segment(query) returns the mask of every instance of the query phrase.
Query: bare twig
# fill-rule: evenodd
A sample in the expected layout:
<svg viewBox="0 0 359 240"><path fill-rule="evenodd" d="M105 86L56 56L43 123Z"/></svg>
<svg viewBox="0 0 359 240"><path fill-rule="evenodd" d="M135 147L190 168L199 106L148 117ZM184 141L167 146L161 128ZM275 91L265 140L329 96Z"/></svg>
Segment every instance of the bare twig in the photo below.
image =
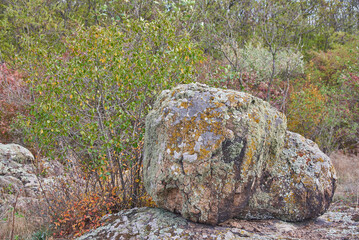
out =
<svg viewBox="0 0 359 240"><path fill-rule="evenodd" d="M10 235L10 240L13 240L14 238L14 233L15 217L16 207L19 195L21 191L21 188L20 190L17 194L15 200L15 202L13 206L12 219L12 223Z"/></svg>

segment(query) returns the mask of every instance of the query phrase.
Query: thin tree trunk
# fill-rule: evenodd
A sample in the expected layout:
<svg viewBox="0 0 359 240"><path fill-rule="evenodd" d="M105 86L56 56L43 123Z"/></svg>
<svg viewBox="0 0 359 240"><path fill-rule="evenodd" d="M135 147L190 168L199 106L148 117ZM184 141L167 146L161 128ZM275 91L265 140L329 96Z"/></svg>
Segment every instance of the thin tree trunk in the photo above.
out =
<svg viewBox="0 0 359 240"><path fill-rule="evenodd" d="M273 80L274 80L275 72L276 68L275 70L275 57L276 53L272 53L272 70L270 80L268 85L267 96L266 101L270 102L270 94L271 96L270 92Z"/></svg>

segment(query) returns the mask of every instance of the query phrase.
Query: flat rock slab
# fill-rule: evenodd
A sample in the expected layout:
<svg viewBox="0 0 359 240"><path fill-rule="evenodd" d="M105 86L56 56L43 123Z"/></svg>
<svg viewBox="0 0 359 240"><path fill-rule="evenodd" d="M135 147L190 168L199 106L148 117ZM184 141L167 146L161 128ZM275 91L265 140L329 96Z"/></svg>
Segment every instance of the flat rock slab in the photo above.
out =
<svg viewBox="0 0 359 240"><path fill-rule="evenodd" d="M145 240L149 239L154 240L160 239L203 240L201 239L216 240L245 239L261 239L265 240L272 239L359 239L359 223L353 220L358 213L355 209L349 208L342 210L332 209L319 218L315 220L298 223L289 223L278 220L258 220L254 221L242 220L231 220L214 227L189 221L176 214L161 209L153 208L135 208L133 209L121 211L116 214L106 215L102 220L104 225L76 239L78 240L93 239L104 240L108 239L129 240Z"/></svg>

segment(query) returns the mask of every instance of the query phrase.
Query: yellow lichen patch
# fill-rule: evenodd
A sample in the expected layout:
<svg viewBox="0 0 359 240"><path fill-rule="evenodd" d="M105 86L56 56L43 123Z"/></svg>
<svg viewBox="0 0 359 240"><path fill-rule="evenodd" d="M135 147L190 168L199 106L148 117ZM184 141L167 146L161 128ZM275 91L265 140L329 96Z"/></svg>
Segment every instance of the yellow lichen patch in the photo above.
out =
<svg viewBox="0 0 359 240"><path fill-rule="evenodd" d="M188 102L181 102L180 106L183 108L188 108L189 105Z"/></svg>
<svg viewBox="0 0 359 240"><path fill-rule="evenodd" d="M225 104L221 102L214 102L213 104L217 107L215 108L220 108L224 106L225 106Z"/></svg>
<svg viewBox="0 0 359 240"><path fill-rule="evenodd" d="M174 155L174 151L188 154L192 155L197 153L197 160L208 159L211 155L211 151L217 149L224 139L224 129L222 121L217 119L222 119L221 113L212 108L208 108L198 115L191 118L185 117L178 123L173 126L169 126L168 130L169 139L167 143L167 148L170 149L170 154ZM201 139L205 135L209 133L213 134L213 139ZM187 103L183 102L178 105L183 106L191 106L191 102ZM172 122L175 122L175 119L179 117L175 115L172 118ZM200 149L195 150L196 145L200 145ZM182 139L179 144L178 139Z"/></svg>
<svg viewBox="0 0 359 240"><path fill-rule="evenodd" d="M255 141L252 140L248 145L247 152L246 151L244 162L242 166L242 170L241 174L244 180L247 177L250 167L252 164L252 160L254 155L256 151L256 146Z"/></svg>
<svg viewBox="0 0 359 240"><path fill-rule="evenodd" d="M301 181L302 176L295 173L291 171L290 176L291 174L290 178L294 184L299 184Z"/></svg>
<svg viewBox="0 0 359 240"><path fill-rule="evenodd" d="M254 121L254 122L259 123L259 117L256 116L258 115L254 112L255 113L250 114L252 113L248 113L249 120L250 119Z"/></svg>
<svg viewBox="0 0 359 240"><path fill-rule="evenodd" d="M268 120L267 124L268 122L268 131L270 131L271 127L271 120Z"/></svg>
<svg viewBox="0 0 359 240"><path fill-rule="evenodd" d="M305 188L309 189L313 189L314 185L314 184L313 180L309 177L307 176L303 176L302 180L301 181L304 185Z"/></svg>
<svg viewBox="0 0 359 240"><path fill-rule="evenodd" d="M294 194L292 191L288 193L284 198L285 203L289 205L295 204L295 199ZM289 208L289 213L293 213L293 209L291 208Z"/></svg>
<svg viewBox="0 0 359 240"><path fill-rule="evenodd" d="M240 108L243 104L247 102L247 100L243 98L242 97L238 98L239 96L235 94L231 93L233 94L229 94L228 99L230 103L230 106L236 108Z"/></svg>
<svg viewBox="0 0 359 240"><path fill-rule="evenodd" d="M228 97L228 99L230 102L232 107L236 105L235 104L238 102L235 100L235 98L234 94L230 94Z"/></svg>
<svg viewBox="0 0 359 240"><path fill-rule="evenodd" d="M331 169L329 169L332 174L335 175L336 175L336 171L333 165L331 163L330 168Z"/></svg>
<svg viewBox="0 0 359 240"><path fill-rule="evenodd" d="M201 148L200 151L200 156L202 156L205 160L205 158L209 158L211 153L212 152L204 148Z"/></svg>

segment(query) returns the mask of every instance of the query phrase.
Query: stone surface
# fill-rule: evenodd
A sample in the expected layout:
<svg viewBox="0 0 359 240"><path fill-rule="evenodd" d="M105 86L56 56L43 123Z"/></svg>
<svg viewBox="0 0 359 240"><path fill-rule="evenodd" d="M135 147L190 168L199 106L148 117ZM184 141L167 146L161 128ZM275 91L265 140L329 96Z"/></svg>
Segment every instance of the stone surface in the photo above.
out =
<svg viewBox="0 0 359 240"><path fill-rule="evenodd" d="M178 85L171 91L167 90L162 92L146 119L146 127L144 161L144 181L146 189L158 206L167 209L195 222L214 224L236 217L247 219L264 219L277 218L288 221L303 220L319 216L328 208L335 188L335 173L329 158L322 153L314 143L286 130L286 117L262 100L245 93L213 88L200 84Z"/></svg>
<svg viewBox="0 0 359 240"><path fill-rule="evenodd" d="M162 209L148 208L135 208L133 209L120 211L119 213L107 215L103 218L103 226L91 231L76 239L79 240L95 239L102 240L110 239L129 240L135 240L139 239L146 240L169 239L192 240L214 240L249 239L260 239L264 240L275 239L299 239L303 240L310 239L359 239L359 223L352 219L356 212L353 208L340 211L333 209L314 221L309 221L298 223L290 223L277 220L259 220L255 221L239 220L230 220L218 226L213 226L196 223L184 219L178 215Z"/></svg>
<svg viewBox="0 0 359 240"><path fill-rule="evenodd" d="M34 157L31 152L27 149L17 144L1 144L0 142L0 159L5 160L18 162L16 163L30 163L33 159L34 161Z"/></svg>
<svg viewBox="0 0 359 240"><path fill-rule="evenodd" d="M47 217L44 213L48 207L45 197L52 190L54 185L62 178L64 178L63 171L63 167L58 161L45 159L34 159L33 155L25 148L15 144L7 144L9 145L0 144L0 239L8 239L13 228L12 216L15 203L16 203L15 228L15 235L20 239L30 239L31 231L35 231L44 221L47 221Z"/></svg>
<svg viewBox="0 0 359 240"><path fill-rule="evenodd" d="M255 191L249 200L248 204L236 217L247 219L264 219L268 216L288 221L300 221L313 218L323 214L329 207L335 188L335 171L328 156L321 152L316 144L310 140L298 134L287 131L284 148L276 162L270 162L273 166L267 166L264 175Z"/></svg>
<svg viewBox="0 0 359 240"><path fill-rule="evenodd" d="M0 209L7 204L5 203L14 198L19 192L19 203L23 197L23 199L33 198L37 198L41 190L40 183L41 180L44 188L45 188L53 182L55 178L63 173L63 167L58 161L44 161L41 167L43 173L36 177L35 169L33 163L34 157L28 149L16 144L0 144L0 197Z"/></svg>

